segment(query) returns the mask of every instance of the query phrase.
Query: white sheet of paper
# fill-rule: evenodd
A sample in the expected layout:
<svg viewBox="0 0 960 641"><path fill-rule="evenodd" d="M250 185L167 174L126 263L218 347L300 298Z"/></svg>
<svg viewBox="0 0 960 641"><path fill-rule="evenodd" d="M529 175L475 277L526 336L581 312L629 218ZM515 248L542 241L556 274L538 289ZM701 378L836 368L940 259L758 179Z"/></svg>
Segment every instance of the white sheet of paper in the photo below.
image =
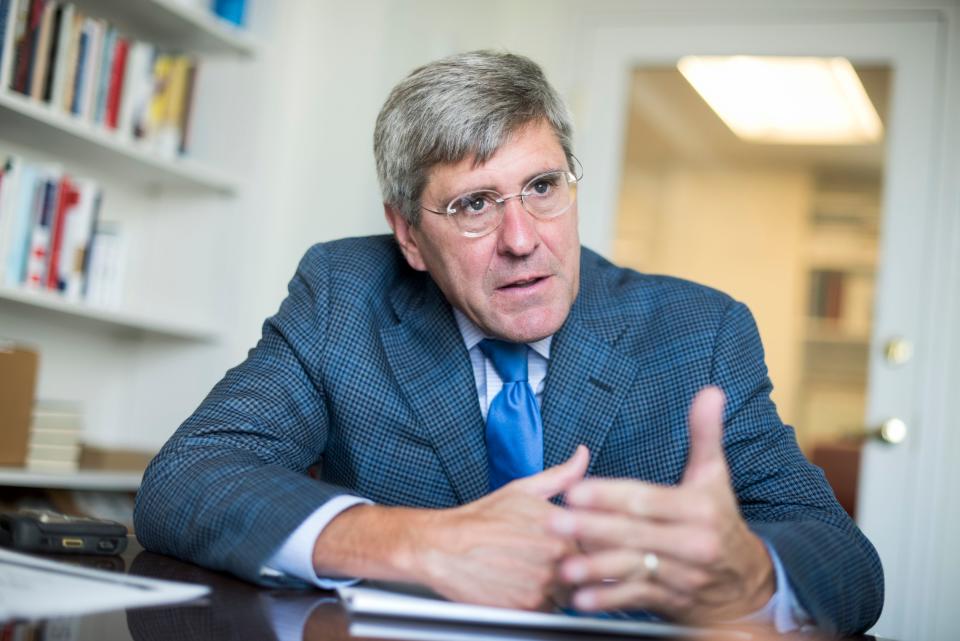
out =
<svg viewBox="0 0 960 641"><path fill-rule="evenodd" d="M177 603L193 600L209 593L209 586L174 582L80 567L76 565L56 562L6 550L0 548L0 621L15 619L33 620L42 618L74 616L119 609Z"/></svg>
<svg viewBox="0 0 960 641"><path fill-rule="evenodd" d="M350 614L441 622L579 633L657 637L749 639L753 636L746 632L699 628L666 623L634 620L593 618L462 604L415 594L376 587L350 586L337 589ZM391 638L381 632L384 638Z"/></svg>

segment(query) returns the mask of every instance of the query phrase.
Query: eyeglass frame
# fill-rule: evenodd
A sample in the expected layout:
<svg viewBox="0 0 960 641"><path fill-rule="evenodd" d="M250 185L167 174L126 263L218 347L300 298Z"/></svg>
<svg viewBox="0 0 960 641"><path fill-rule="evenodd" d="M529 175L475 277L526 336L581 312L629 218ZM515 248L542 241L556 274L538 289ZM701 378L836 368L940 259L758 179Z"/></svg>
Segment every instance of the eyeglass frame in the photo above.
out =
<svg viewBox="0 0 960 641"><path fill-rule="evenodd" d="M547 171L533 177L525 183L521 191L514 194L503 195L493 189L480 189L460 194L451 199L447 206L447 211L439 211L431 209L421 204L420 208L430 213L443 216L453 220L462 235L468 238L481 238L497 230L503 224L506 202L512 199L519 198L522 206L525 211L538 220L552 220L567 212L576 200L576 195L573 196L567 206L556 213L546 216L531 211L527 206L524 197L531 194L526 193L526 189L537 180L549 175L560 174L566 174L568 190L570 185L577 185L583 177L583 167L579 160L572 153L570 157L575 164L574 171L566 170ZM479 192L495 194L494 202L499 218L498 222L488 230L478 233L473 233L463 230L457 221L458 212L454 208L454 203L467 195Z"/></svg>

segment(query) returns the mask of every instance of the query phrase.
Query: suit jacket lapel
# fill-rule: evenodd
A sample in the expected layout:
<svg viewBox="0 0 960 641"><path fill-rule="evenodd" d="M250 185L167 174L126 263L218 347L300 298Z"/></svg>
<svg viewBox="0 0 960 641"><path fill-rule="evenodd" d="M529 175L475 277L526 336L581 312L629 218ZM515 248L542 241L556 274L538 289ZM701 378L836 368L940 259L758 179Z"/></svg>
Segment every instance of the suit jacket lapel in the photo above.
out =
<svg viewBox="0 0 960 641"><path fill-rule="evenodd" d="M461 503L473 501L485 494L488 488L487 460L483 421L475 391L476 385L467 351L449 305L430 277L419 275L392 293L392 302L400 323L383 328L381 337L387 356L402 392L419 418L419 435L432 444L441 462L450 483Z"/></svg>
<svg viewBox="0 0 960 641"><path fill-rule="evenodd" d="M636 378L638 366L635 361L622 356L608 343L586 328L575 307L551 344L551 355L545 386L542 412L544 425L544 468L564 462L580 443L587 445L591 454L591 468L624 397Z"/></svg>

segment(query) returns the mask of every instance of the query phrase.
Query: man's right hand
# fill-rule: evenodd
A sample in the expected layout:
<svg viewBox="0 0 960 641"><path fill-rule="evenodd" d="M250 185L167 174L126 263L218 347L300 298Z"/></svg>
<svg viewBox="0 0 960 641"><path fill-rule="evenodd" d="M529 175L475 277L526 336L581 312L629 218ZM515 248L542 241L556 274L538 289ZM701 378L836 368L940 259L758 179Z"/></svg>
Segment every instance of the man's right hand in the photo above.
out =
<svg viewBox="0 0 960 641"><path fill-rule="evenodd" d="M557 569L560 560L575 550L572 540L553 533L549 526L551 516L562 509L549 502L551 497L561 494L583 479L589 460L587 448L581 445L566 462L533 476L517 480L470 504L443 510L430 510L363 505L350 508L334 519L322 532L314 548L314 566L320 576L340 575L421 583L449 599L461 602L532 610L550 607L560 587Z"/></svg>

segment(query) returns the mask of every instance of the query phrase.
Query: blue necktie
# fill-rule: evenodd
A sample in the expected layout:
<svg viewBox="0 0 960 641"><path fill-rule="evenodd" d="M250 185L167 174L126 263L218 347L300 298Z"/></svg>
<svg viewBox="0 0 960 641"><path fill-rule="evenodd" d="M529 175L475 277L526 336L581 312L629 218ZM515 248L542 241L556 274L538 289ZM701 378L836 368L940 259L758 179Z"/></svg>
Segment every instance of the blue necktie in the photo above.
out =
<svg viewBox="0 0 960 641"><path fill-rule="evenodd" d="M527 344L488 339L479 342L480 349L490 360L503 382L503 388L492 401L488 410L486 428L486 437L489 465L489 489L492 491L515 479L532 475L543 470L543 436L542 421L533 390L528 383L527 360Z"/></svg>

